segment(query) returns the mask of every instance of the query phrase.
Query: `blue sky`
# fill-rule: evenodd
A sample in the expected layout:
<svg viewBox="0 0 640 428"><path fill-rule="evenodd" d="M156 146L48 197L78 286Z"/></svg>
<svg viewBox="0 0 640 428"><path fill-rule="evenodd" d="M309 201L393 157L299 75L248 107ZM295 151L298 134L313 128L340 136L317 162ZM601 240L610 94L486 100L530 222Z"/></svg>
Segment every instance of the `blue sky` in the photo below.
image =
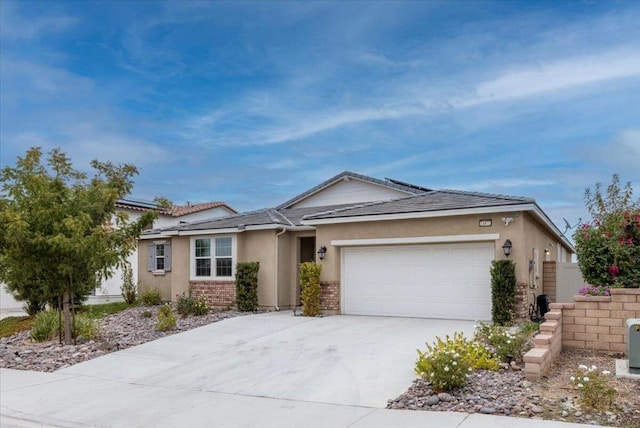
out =
<svg viewBox="0 0 640 428"><path fill-rule="evenodd" d="M224 200L240 211L273 206L346 169L379 178L389 177L433 188L449 188L534 197L557 224L586 217L582 191L598 182L609 183L613 172L640 187L640 2L308 2L6 1L0 2L0 165L11 165L32 146L61 147L81 170L94 158L134 164L141 168L131 197L147 201L162 195L178 203Z"/></svg>

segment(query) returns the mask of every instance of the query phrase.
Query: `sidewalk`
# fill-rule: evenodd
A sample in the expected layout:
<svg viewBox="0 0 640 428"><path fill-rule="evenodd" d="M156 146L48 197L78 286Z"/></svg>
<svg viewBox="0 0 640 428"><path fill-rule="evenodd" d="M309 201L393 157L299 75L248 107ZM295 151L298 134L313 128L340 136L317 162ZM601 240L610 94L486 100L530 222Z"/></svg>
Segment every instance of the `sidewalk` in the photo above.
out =
<svg viewBox="0 0 640 428"><path fill-rule="evenodd" d="M99 379L88 376L0 369L0 426L9 428L42 426L47 427L259 427L292 427L380 428L385 427L484 428L556 428L583 427L585 425L499 416L460 413L378 409L367 407L337 405L173 388L168 388Z"/></svg>

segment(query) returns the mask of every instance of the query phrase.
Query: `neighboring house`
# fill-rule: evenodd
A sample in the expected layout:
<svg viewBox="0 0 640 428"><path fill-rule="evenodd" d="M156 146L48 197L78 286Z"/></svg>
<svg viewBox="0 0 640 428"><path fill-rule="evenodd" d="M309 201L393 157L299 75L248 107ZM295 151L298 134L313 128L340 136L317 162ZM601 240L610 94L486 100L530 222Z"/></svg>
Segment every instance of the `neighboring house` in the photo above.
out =
<svg viewBox="0 0 640 428"><path fill-rule="evenodd" d="M152 227L167 227L181 223L221 217L238 213L224 202L209 202L197 204L189 204L182 206L174 205L169 208L160 210L159 214ZM101 284L87 300L88 305L108 301L121 300L122 271L118 268L112 276ZM144 211L159 209L156 204L123 199L116 203L117 210L127 212L131 221L136 221ZM15 300L12 295L5 290L4 285L0 283L0 308L4 311L21 311L24 303ZM134 271L134 282L138 275L138 256L136 250L128 259Z"/></svg>
<svg viewBox="0 0 640 428"><path fill-rule="evenodd" d="M139 270L139 279L143 288L158 287L165 299L173 299L191 288L193 293L205 295L210 305L223 307L235 305L235 264L242 261L260 261L258 290L260 307L281 309L300 305L299 266L300 262L315 261L322 264L321 288L321 306L324 311L349 314L470 319L491 319L490 265L492 260L505 258L503 246L508 239L512 244L510 258L516 262L517 278L522 290L535 287L539 295L542 291L542 261L547 260L570 261L574 248L532 199L449 190L433 190L389 179L381 180L348 172L343 172L277 207L147 231L141 237L139 248L139 263L147 268ZM325 248L322 260L318 251Z"/></svg>

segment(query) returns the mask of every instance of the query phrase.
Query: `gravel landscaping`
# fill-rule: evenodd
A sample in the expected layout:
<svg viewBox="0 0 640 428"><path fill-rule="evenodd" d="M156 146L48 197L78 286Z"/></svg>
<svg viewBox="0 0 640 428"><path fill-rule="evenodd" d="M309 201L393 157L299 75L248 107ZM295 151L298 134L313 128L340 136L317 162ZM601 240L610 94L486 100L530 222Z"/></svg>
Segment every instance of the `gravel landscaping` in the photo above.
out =
<svg viewBox="0 0 640 428"><path fill-rule="evenodd" d="M161 338L165 336L199 327L229 318L248 314L231 310L214 312L201 316L191 316L184 318L177 316L177 325L175 329L164 332L155 330L158 312L161 306L146 307L142 306L128 309L105 317L99 320L100 327L97 339L74 345L64 346L55 341L37 343L30 338L30 331L24 331L11 336L0 339L0 367L5 368L50 372L101 356L106 354L138 345Z"/></svg>
<svg viewBox="0 0 640 428"><path fill-rule="evenodd" d="M479 370L472 373L465 387L446 393L435 393L427 381L418 377L405 393L389 402L388 408L437 411L454 411L500 415L538 419L547 419L596 425L615 426L634 428L640 427L640 381L611 377L611 383L617 391L617 409L607 412L591 412L581 408L578 402L579 395L569 378L581 364L597 366L599 370L608 370L615 374L615 359L621 355L583 350L564 350L548 374L540 382L528 382L521 370L502 369L496 372Z"/></svg>

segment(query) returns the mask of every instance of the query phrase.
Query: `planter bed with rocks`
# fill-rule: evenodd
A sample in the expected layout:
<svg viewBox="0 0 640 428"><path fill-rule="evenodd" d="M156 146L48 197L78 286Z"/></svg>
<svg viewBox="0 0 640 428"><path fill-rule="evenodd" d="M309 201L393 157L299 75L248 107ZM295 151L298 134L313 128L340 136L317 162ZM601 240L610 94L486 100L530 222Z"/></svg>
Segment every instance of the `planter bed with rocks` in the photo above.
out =
<svg viewBox="0 0 640 428"><path fill-rule="evenodd" d="M387 407L391 409L403 409L437 411L454 411L472 413L479 413L600 425L634 428L640 427L640 381L611 377L609 381L616 391L615 408L605 412L590 411L582 408L579 403L579 392L572 383L570 378L581 363L588 366L595 365L600 370L607 370L615 374L615 359L622 355L593 351L568 349L563 351L547 374L538 382L527 381L522 371L503 368L497 371L477 370L471 373L465 386L445 393L435 393L426 379L418 378L405 393L389 402Z"/></svg>
<svg viewBox="0 0 640 428"><path fill-rule="evenodd" d="M0 339L0 367L5 368L50 372L101 356L106 354L138 345L161 338L165 336L189 330L229 318L250 314L232 310L216 311L200 316L177 317L177 324L175 329L167 331L157 331L155 327L157 322L157 316L160 306L142 306L128 309L99 319L99 332L94 340L80 342L76 345L60 345L58 341L36 342L30 337L30 330L20 332Z"/></svg>

